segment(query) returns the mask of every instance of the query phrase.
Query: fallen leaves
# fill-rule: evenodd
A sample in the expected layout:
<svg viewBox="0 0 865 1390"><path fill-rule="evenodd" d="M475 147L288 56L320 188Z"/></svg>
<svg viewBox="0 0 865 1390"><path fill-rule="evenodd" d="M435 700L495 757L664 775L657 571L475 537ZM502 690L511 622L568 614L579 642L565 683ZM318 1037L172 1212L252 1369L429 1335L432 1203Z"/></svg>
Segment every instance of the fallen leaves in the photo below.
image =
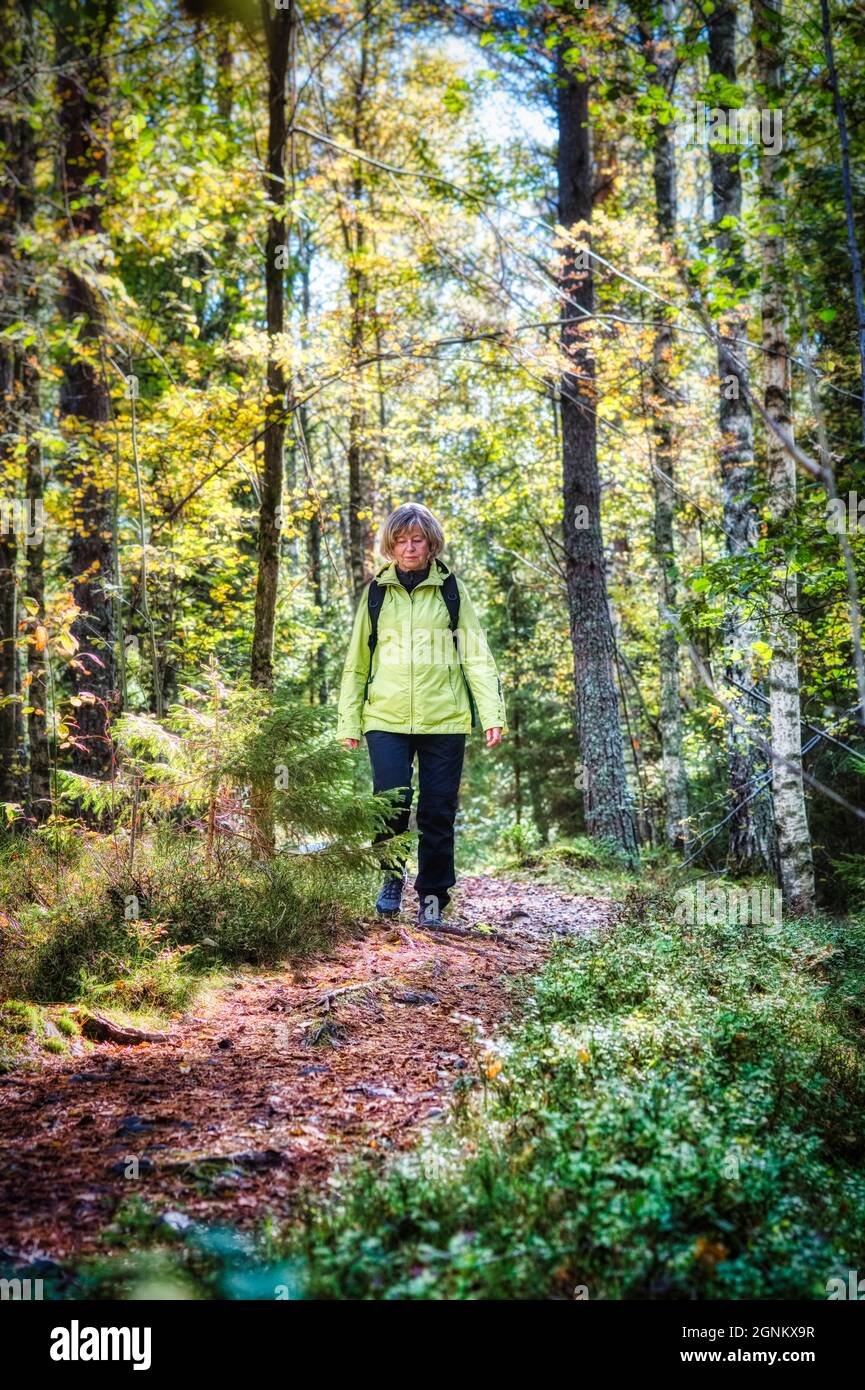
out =
<svg viewBox="0 0 865 1390"><path fill-rule="evenodd" d="M443 1114L474 1068L490 1083L503 1076L503 1056L479 1043L506 1013L509 977L540 965L550 941L568 930L589 931L604 919L605 905L525 884L468 876L456 888L454 928L486 943L483 950L453 936L436 941L425 931L391 943L392 924L371 920L360 938L343 943L329 957L268 973L245 971L207 1005L200 1000L163 1038L140 1047L105 1041L88 1057L88 1072L71 1072L69 1059L49 1057L42 1072L0 1089L0 1145L7 1157L0 1175L0 1203L5 1213L4 1247L57 1255L96 1248L115 1207L133 1194L167 1205L171 1220L245 1225L291 1209L297 1182L323 1183L337 1158L352 1150L387 1151L411 1146L420 1126ZM492 950L490 936L507 948Z"/></svg>

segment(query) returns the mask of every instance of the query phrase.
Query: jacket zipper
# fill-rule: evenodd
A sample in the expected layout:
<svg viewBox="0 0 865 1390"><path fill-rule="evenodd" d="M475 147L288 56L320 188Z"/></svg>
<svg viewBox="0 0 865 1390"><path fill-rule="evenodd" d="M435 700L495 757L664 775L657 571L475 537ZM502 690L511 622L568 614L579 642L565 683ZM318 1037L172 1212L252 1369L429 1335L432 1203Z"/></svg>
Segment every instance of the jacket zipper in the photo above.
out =
<svg viewBox="0 0 865 1390"><path fill-rule="evenodd" d="M423 585L421 583L410 590L408 594L411 615L410 620L410 662L409 693L410 707L409 732L413 734L413 699L412 697L413 691L413 593ZM404 587L399 585L401 589Z"/></svg>

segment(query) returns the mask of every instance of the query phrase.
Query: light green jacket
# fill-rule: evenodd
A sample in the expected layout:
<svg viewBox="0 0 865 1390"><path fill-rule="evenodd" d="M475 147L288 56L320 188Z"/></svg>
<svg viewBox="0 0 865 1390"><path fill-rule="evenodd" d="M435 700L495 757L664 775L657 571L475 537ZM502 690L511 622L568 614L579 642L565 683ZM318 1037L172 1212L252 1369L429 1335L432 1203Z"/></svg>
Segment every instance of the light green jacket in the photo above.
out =
<svg viewBox="0 0 865 1390"><path fill-rule="evenodd" d="M377 641L368 688L370 624L366 585L359 601L341 680L336 737L358 739L371 728L402 733L470 733L471 709L449 625L449 613L440 590L444 577L433 560L429 575L409 593L399 582L394 561L382 569L375 578L386 590L379 614ZM474 699L481 728L501 727L507 733L505 706L499 674L465 585L457 578L460 601L460 617L457 632L462 665Z"/></svg>

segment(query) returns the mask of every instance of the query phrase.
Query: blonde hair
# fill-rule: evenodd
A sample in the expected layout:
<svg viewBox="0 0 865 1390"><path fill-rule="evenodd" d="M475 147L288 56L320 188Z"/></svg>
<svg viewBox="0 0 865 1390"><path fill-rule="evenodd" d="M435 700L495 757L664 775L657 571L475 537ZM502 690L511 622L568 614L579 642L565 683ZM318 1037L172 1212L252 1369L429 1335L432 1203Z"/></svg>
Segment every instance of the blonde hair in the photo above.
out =
<svg viewBox="0 0 865 1390"><path fill-rule="evenodd" d="M384 523L381 534L380 549L388 561L394 558L393 544L399 534L415 525L419 527L429 543L431 561L444 550L445 538L443 528L432 512L421 503L407 503L399 506L392 511Z"/></svg>

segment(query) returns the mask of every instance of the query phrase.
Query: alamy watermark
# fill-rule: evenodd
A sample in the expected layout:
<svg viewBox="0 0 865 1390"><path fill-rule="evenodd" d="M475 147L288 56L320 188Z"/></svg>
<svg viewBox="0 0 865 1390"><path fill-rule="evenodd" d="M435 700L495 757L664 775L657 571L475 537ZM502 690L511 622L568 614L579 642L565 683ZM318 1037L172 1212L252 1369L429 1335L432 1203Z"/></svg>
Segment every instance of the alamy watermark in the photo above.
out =
<svg viewBox="0 0 865 1390"><path fill-rule="evenodd" d="M415 664L458 665L461 659L471 661L479 665L493 665L493 660L484 635L469 629L457 628L459 652L454 641L451 629L446 627L414 627L406 619L401 625L380 630L378 636L377 653L380 664L388 666Z"/></svg>
<svg viewBox="0 0 865 1390"><path fill-rule="evenodd" d="M0 1301L43 1301L43 1279L15 1278L0 1278Z"/></svg>
<svg viewBox="0 0 865 1390"><path fill-rule="evenodd" d="M840 1277L832 1277L826 1280L826 1292L828 1301L848 1300L853 1301L865 1301L865 1277L860 1278L857 1270L848 1270L846 1281Z"/></svg>
<svg viewBox="0 0 865 1390"><path fill-rule="evenodd" d="M151 1362L152 1329L148 1327L128 1326L82 1326L77 1319L72 1319L70 1326L57 1326L51 1330L50 1360L57 1362L74 1362L113 1361L130 1362L134 1371L150 1369Z"/></svg>
<svg viewBox="0 0 865 1390"><path fill-rule="evenodd" d="M845 497L835 497L828 502L826 512L826 529L832 534L865 534L865 497L859 498L857 491L852 491Z"/></svg>
<svg viewBox="0 0 865 1390"><path fill-rule="evenodd" d="M707 890L703 882L695 886L678 889L675 895L674 921L680 925L710 926L715 925L781 925L783 909L783 895L778 887L769 888L753 887L748 889L716 884Z"/></svg>
<svg viewBox="0 0 865 1390"><path fill-rule="evenodd" d="M727 145L758 145L773 154L780 154L783 143L783 114L781 108L759 108L747 106L736 108L708 107L701 102L689 109L679 127L685 142L702 146L707 143Z"/></svg>
<svg viewBox="0 0 865 1390"><path fill-rule="evenodd" d="M27 546L43 544L44 536L44 505L42 499L18 498L0 498L0 535L12 535Z"/></svg>

